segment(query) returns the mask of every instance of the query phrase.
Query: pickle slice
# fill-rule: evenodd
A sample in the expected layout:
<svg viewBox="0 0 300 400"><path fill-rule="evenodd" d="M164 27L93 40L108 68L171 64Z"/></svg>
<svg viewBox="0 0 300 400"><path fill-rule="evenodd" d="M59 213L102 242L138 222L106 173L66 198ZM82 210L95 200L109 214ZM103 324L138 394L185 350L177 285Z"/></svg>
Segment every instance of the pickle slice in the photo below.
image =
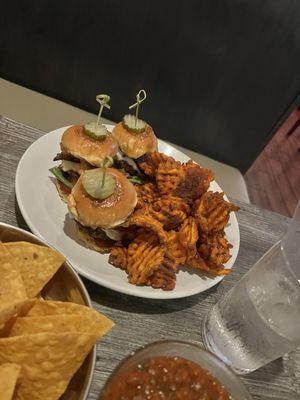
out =
<svg viewBox="0 0 300 400"><path fill-rule="evenodd" d="M84 133L91 137L92 138L97 140L101 140L105 139L106 135L107 135L108 131L105 126L101 124L97 125L97 123L95 122L90 122L86 124L85 124L83 128L84 128Z"/></svg>
<svg viewBox="0 0 300 400"><path fill-rule="evenodd" d="M147 124L146 122L138 118L137 120L134 115L130 114L128 114L123 117L123 121L122 121L124 128L130 132L135 133L141 133L145 131Z"/></svg>
<svg viewBox="0 0 300 400"><path fill-rule="evenodd" d="M85 191L93 198L102 200L110 196L114 191L116 186L116 182L114 177L105 171L105 169L91 169L93 170L88 170L83 173L82 178L82 183Z"/></svg>

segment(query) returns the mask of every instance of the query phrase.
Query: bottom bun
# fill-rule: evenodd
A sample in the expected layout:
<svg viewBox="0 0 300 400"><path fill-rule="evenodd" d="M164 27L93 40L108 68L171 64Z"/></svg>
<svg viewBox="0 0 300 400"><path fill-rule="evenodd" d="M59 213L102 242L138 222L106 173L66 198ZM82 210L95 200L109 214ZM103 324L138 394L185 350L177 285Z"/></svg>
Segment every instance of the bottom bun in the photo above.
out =
<svg viewBox="0 0 300 400"><path fill-rule="evenodd" d="M103 254L105 253L109 253L112 246L113 246L114 242L108 238L106 239L108 240L102 239L96 239L94 238L83 230L77 222L76 225L76 238L86 247L90 249L94 250Z"/></svg>
<svg viewBox="0 0 300 400"><path fill-rule="evenodd" d="M60 197L61 198L63 202L68 203L68 197L71 192L64 184L56 179L55 182L56 188Z"/></svg>

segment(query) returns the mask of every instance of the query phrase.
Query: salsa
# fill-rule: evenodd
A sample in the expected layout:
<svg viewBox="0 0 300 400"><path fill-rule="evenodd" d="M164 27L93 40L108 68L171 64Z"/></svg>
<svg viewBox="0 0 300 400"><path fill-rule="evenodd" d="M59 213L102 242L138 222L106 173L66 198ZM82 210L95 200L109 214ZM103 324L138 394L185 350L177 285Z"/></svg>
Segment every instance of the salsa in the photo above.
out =
<svg viewBox="0 0 300 400"><path fill-rule="evenodd" d="M230 400L230 396L227 390L210 373L193 362L179 357L168 357L162 356L152 358L134 368L122 372L115 377L104 390L100 400Z"/></svg>

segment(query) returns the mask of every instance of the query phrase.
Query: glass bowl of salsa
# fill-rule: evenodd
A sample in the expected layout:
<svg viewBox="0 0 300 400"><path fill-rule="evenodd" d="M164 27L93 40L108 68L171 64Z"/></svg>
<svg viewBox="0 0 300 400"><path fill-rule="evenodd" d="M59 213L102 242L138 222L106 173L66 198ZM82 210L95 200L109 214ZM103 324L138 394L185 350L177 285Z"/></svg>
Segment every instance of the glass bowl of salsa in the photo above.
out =
<svg viewBox="0 0 300 400"><path fill-rule="evenodd" d="M194 344L188 342L168 340L152 343L138 350L123 360L108 379L101 393L100 400L251 400L252 398L242 382L236 374L220 360L211 353Z"/></svg>

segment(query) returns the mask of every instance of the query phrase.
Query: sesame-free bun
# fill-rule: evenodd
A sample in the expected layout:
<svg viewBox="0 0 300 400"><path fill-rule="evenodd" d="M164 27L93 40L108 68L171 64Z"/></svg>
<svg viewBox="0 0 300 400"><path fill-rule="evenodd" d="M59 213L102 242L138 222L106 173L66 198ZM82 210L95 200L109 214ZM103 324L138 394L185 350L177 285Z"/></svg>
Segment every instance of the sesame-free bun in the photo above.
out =
<svg viewBox="0 0 300 400"><path fill-rule="evenodd" d="M122 122L120 122L115 126L113 130L113 134L118 142L120 148L127 156L131 158L136 159L147 153L157 151L157 139L150 125L146 125L144 132L138 133L133 133L125 129Z"/></svg>
<svg viewBox="0 0 300 400"><path fill-rule="evenodd" d="M87 194L82 184L82 175L78 180L72 190L68 198L68 208L78 222L83 225L94 229L99 228L109 229L124 223L127 218L133 211L137 202L137 196L135 187L126 177L123 173L113 168L108 168L106 173L113 176L116 181L116 188L112 195L103 200L100 200L93 198Z"/></svg>
<svg viewBox="0 0 300 400"><path fill-rule="evenodd" d="M97 167L101 166L104 159L108 156L114 157L118 150L118 144L116 140L112 134L108 133L104 140L97 140L92 138L83 132L83 125L74 125L66 130L63 134L61 140L61 150L65 153L69 153L78 159L82 159L86 161L90 164Z"/></svg>
<svg viewBox="0 0 300 400"><path fill-rule="evenodd" d="M66 189L63 183L62 183L56 179L55 180L55 185L59 195L62 201L66 203L68 202L68 198L69 194L68 190L66 190Z"/></svg>

